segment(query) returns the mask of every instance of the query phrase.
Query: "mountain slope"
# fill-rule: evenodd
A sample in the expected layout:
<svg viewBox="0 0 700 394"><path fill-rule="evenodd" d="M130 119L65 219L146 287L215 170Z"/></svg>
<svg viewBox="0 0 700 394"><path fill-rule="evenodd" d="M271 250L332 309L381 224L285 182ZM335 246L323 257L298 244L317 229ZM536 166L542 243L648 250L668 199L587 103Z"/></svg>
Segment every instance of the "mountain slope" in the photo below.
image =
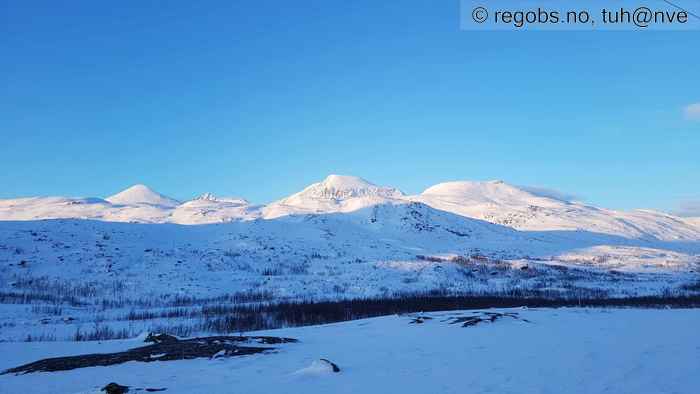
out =
<svg viewBox="0 0 700 394"><path fill-rule="evenodd" d="M438 209L469 217L481 219L527 231L586 231L594 233L620 236L633 239L672 241L700 241L700 229L690 225L679 218L657 212L640 210L625 212L598 208L580 203L538 195L500 181L478 182L457 181L438 184L427 189L421 195L409 197L415 201L419 201Z"/></svg>
<svg viewBox="0 0 700 394"><path fill-rule="evenodd" d="M248 220L260 217L260 210L258 206L251 205L247 200L240 198L219 198L210 193L206 193L195 199L184 203L175 208L171 213L169 221L173 223L184 224L197 224L220 223L246 219Z"/></svg>
<svg viewBox="0 0 700 394"><path fill-rule="evenodd" d="M0 220L31 220L65 218L96 219L102 218L105 212L111 209L111 205L108 201L97 198L42 197L41 197L26 198L0 200Z"/></svg>
<svg viewBox="0 0 700 394"><path fill-rule="evenodd" d="M683 218L686 222L698 227L700 227L700 217L685 217L687 218Z"/></svg>

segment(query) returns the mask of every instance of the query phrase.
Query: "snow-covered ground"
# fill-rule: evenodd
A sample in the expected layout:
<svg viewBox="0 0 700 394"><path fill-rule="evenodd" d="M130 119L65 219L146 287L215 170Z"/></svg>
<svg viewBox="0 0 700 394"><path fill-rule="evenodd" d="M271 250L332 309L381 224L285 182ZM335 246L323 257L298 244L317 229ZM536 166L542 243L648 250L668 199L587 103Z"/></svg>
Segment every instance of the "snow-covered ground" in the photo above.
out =
<svg viewBox="0 0 700 394"><path fill-rule="evenodd" d="M518 313L520 320L506 318L469 327L449 323L460 317L473 315L474 311L430 313L423 324L410 324L411 316L390 316L318 326L272 330L264 334L298 338L300 343L283 345L273 353L235 358L143 363L133 362L107 367L94 367L63 372L0 376L0 392L17 394L42 393L94 393L109 382L140 388L167 388L166 393L370 393L634 393L662 393L694 394L700 385L700 338L697 334L700 318L698 310L596 309L561 308L557 309L511 309L505 311ZM98 342L0 343L0 370L42 358L100 352L110 352L140 346L135 340ZM316 361L321 358L329 359L342 369L334 374Z"/></svg>

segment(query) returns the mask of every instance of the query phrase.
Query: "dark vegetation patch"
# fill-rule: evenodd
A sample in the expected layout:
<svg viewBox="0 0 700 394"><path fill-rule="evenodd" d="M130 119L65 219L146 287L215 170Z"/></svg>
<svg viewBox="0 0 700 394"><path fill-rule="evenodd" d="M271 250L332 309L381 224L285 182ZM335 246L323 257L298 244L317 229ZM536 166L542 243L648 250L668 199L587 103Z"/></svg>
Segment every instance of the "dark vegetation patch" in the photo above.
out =
<svg viewBox="0 0 700 394"><path fill-rule="evenodd" d="M94 307L102 310L133 307L142 308L182 307L199 306L209 304L263 302L269 302L277 299L273 292L266 290L253 290L236 292L210 297L198 297L179 294L173 295L165 294L157 296L136 298L124 296L125 288L123 282L115 281L107 283L89 282L76 284L72 282L44 277L15 278L10 284L11 289L0 291L0 304L42 304L63 305L75 307Z"/></svg>
<svg viewBox="0 0 700 394"><path fill-rule="evenodd" d="M190 337L203 334L238 334L251 331L332 323L394 314L496 308L533 307L625 307L648 308L700 308L700 294L683 294L667 292L662 295L613 298L594 290L572 287L563 292L548 290L510 290L505 292L482 293L474 295L458 295L437 291L425 293L409 293L395 294L387 298L370 298L324 301L310 300L236 304L232 303L205 305L198 307L167 309L152 311L134 311L112 322L102 321L87 328L78 326L69 340L82 341L121 339L134 337L144 331L160 332L183 337ZM38 334L26 337L25 341L56 340L55 336ZM134 327L119 324L125 320L144 322ZM420 318L413 323L420 324L426 319Z"/></svg>
<svg viewBox="0 0 700 394"><path fill-rule="evenodd" d="M486 322L492 323L503 318L510 318L530 323L527 319L522 319L518 313L512 312L507 313L493 312L474 312L474 314L470 316L453 317L446 320L450 324L462 324L462 327L468 327L477 325Z"/></svg>
<svg viewBox="0 0 700 394"><path fill-rule="evenodd" d="M274 349L274 347L248 346L242 346L241 343L253 343L269 345L296 342L296 339L275 337L218 336L197 338L180 340L176 338L168 336L166 340L158 341L153 344L121 352L100 354L92 354L44 359L3 371L2 374L16 373L21 374L36 372L49 372L70 370L87 367L115 365L131 361L149 362L158 361L167 361L208 357L228 357L255 354Z"/></svg>
<svg viewBox="0 0 700 394"><path fill-rule="evenodd" d="M693 282L685 284L681 286L681 289L684 290L692 292L700 293L700 280L698 280Z"/></svg>
<svg viewBox="0 0 700 394"><path fill-rule="evenodd" d="M496 274L505 282L498 290L457 290L445 285L428 292L391 292L388 288L378 298L352 298L344 293L347 285L335 285L331 300L312 300L281 298L269 290L253 290L208 297L181 295L166 295L131 297L124 295L123 284L93 283L74 284L45 277L31 278L17 278L9 283L8 291L0 292L0 303L31 305L31 311L44 328L25 336L24 341L44 341L63 340L86 341L132 338L144 331L163 332L183 337L207 334L235 334L256 330L330 323L385 315L437 311L480 309L484 308L581 306L586 307L700 307L700 280L688 281L685 285L661 290L655 296L639 296L621 291L615 293L606 288L581 286L599 279L594 272L573 267L528 265L514 268L507 262L473 254L446 258L420 255L416 259L443 264L456 264L467 280L481 283ZM55 325L68 325L73 331L61 330L68 335L58 336ZM632 280L623 273L614 275L605 273L616 281ZM405 279L415 281L421 279L416 276ZM522 287L523 280L528 281L528 287Z"/></svg>
<svg viewBox="0 0 700 394"><path fill-rule="evenodd" d="M415 294L392 298L376 298L335 301L305 301L250 305L230 306L226 307L227 312L224 316L208 315L192 324L173 327L158 327L166 332L185 336L198 332L229 333L297 326L316 325L388 315L410 313L494 308L533 307L626 307L653 308L700 308L700 295L690 296L654 296L619 298L594 297L590 298L551 298L530 293L529 296L518 295L508 296L438 296L427 294Z"/></svg>

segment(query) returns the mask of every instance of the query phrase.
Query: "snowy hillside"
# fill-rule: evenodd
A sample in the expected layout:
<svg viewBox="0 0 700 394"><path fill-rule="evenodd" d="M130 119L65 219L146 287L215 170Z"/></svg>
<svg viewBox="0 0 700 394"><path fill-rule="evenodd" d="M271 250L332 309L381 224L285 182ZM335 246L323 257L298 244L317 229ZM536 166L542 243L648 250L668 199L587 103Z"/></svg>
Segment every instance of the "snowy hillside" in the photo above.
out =
<svg viewBox="0 0 700 394"><path fill-rule="evenodd" d="M520 230L535 231L585 231L597 234L614 235L632 239L673 241L700 241L700 229L690 225L677 217L653 211L641 210L626 212L599 208L575 202L538 195L500 181L478 182L459 181L443 183L430 187L419 195L410 197L416 201L420 201L437 209L512 227Z"/></svg>
<svg viewBox="0 0 700 394"><path fill-rule="evenodd" d="M247 200L240 198L219 198L210 193L206 193L195 199L184 203L176 207L171 213L167 221L180 224L201 224L227 222L243 219L252 219L260 217L260 210L258 206L251 206Z"/></svg>
<svg viewBox="0 0 700 394"><path fill-rule="evenodd" d="M699 227L700 227L700 217L686 217L688 218L684 218L684 220L692 225Z"/></svg>
<svg viewBox="0 0 700 394"><path fill-rule="evenodd" d="M70 218L99 220L121 222L160 223L168 221L171 209L163 206L150 204L116 205L102 199L96 198L36 197L38 198L28 198L5 200L0 200L0 218L5 221L22 220L20 221L50 219L66 219Z"/></svg>
<svg viewBox="0 0 700 394"><path fill-rule="evenodd" d="M538 249L547 250L550 245L508 228L439 211L418 203L396 202L363 209L349 214L335 214L291 216L270 220L241 221L217 225L183 226L168 224L155 225L66 220L46 221L0 222L0 273L8 284L26 276L103 281L120 280L136 294L146 288L153 293L171 293L176 290L189 294L207 295L252 289L270 290L282 296L310 296L319 297L338 292L337 287L353 296L379 295L385 290L424 290L444 286L466 289L475 284L458 280L461 276L458 265L417 260L417 256L470 256L478 253L504 257L519 257ZM425 280L401 281L423 275ZM445 267L432 273L432 269L440 265ZM423 272L427 266L431 272Z"/></svg>
<svg viewBox="0 0 700 394"><path fill-rule="evenodd" d="M236 221L228 223L187 226L172 224L145 224L76 220L57 220L0 222L0 294L10 294L9 299L50 300L65 297L77 305L119 301L119 305L143 298L152 299L175 295L209 297L238 292L268 293L276 299L330 299L389 296L402 293L433 292L460 294L523 291L544 291L558 293L625 295L636 294L658 294L667 289L679 289L696 279L700 261L697 256L679 249L635 245L629 240L608 239L606 243L547 237L540 232L530 233L434 209L424 204L399 200L347 213L284 216L276 219ZM3 335L13 338L24 335L21 326L3 329Z"/></svg>

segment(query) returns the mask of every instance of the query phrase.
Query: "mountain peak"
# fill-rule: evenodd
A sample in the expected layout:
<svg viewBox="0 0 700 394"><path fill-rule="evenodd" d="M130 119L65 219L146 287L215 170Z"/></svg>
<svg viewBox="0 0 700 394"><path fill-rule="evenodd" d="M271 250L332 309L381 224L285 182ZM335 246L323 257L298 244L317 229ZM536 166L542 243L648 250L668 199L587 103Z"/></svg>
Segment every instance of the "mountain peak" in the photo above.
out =
<svg viewBox="0 0 700 394"><path fill-rule="evenodd" d="M321 182L325 187L330 188L341 190L356 189L362 189L367 188L378 187L376 185L362 178L354 176L344 175L330 174Z"/></svg>
<svg viewBox="0 0 700 394"><path fill-rule="evenodd" d="M106 200L113 204L124 205L130 205L143 204L156 205L168 207L173 207L181 204L176 200L172 199L154 191L147 186L142 184L136 184L114 195L107 198Z"/></svg>
<svg viewBox="0 0 700 394"><path fill-rule="evenodd" d="M388 200L398 199L404 197L403 193L395 188L378 186L359 177L343 175L331 174L322 181L310 185L301 191L269 205L265 209L265 217L272 218L295 213L346 212L353 211Z"/></svg>
<svg viewBox="0 0 700 394"><path fill-rule="evenodd" d="M343 199L355 197L371 196L392 197L399 197L403 195L398 189L379 186L359 177L346 175L331 174L321 182L313 184L306 188L301 193L314 198L325 199Z"/></svg>

